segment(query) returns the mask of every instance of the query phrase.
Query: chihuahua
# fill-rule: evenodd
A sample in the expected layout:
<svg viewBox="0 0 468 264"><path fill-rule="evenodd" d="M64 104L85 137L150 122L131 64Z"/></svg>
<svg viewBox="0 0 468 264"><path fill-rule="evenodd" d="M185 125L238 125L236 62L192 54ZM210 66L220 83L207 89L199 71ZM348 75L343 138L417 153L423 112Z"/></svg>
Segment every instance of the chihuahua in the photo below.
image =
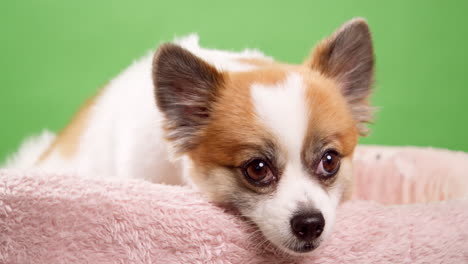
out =
<svg viewBox="0 0 468 264"><path fill-rule="evenodd" d="M106 86L83 106L69 125L56 136L45 135L34 144L30 141L26 147L30 149L28 158L20 157L27 151L23 148L10 167L26 167L25 160L34 162L34 166L47 169L72 171L80 175L98 177L142 178L157 183L192 185L214 202L233 206L244 216L256 223L266 239L285 252L300 255L314 250L332 231L337 205L350 197L352 190L352 157L359 136L367 133L366 123L371 122L372 110L368 100L372 89L374 70L374 58L370 30L365 20L358 18L346 23L329 37L320 42L302 64L296 65L278 62L256 50L234 52L206 49L199 46L197 35L192 35L160 46L155 53L136 62Z"/></svg>

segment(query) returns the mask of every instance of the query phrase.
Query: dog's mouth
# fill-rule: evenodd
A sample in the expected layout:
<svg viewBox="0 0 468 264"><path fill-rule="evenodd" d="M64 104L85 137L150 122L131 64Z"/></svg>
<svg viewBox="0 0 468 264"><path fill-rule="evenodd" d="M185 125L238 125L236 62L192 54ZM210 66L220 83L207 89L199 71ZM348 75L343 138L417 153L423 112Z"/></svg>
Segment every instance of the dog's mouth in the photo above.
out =
<svg viewBox="0 0 468 264"><path fill-rule="evenodd" d="M291 253L294 255L300 255L309 253L313 251L318 248L322 240L318 239L313 241L301 242L297 241L293 243L291 243L283 247L285 248L287 252Z"/></svg>
<svg viewBox="0 0 468 264"><path fill-rule="evenodd" d="M307 242L302 245L294 247L292 250L298 253L307 253L313 251L316 247L313 243L309 242Z"/></svg>

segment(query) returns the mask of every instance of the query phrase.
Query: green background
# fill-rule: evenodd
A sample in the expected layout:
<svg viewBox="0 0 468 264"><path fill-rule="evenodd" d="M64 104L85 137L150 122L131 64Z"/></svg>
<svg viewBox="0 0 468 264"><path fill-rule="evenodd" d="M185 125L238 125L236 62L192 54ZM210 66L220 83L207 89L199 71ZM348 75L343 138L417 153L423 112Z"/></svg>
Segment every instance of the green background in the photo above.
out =
<svg viewBox="0 0 468 264"><path fill-rule="evenodd" d="M258 48L280 60L297 63L302 61L316 42L330 33L348 19L358 16L366 17L373 32L377 62L377 82L373 102L380 110L372 128L373 134L360 142L374 144L431 146L468 151L468 118L466 114L468 53L468 1L275 1L125 1L101 1L97 0L63 1L1 1L0 6L1 51L0 70L0 159L15 150L23 138L47 128L57 131L64 126L83 101L132 62L162 41L170 40L176 35L196 32L200 33L202 45L215 48L237 50L248 47Z"/></svg>

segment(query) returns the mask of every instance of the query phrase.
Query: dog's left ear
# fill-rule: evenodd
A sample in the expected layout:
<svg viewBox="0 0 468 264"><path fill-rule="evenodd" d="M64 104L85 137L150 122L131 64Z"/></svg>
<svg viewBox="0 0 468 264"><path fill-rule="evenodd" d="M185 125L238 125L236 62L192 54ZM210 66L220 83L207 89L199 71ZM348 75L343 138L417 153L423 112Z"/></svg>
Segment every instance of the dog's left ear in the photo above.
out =
<svg viewBox="0 0 468 264"><path fill-rule="evenodd" d="M204 127L209 123L211 115L211 109L223 84L224 80L223 74L218 72L216 68L182 47L172 44L162 44L156 53L153 60L153 80L157 105L165 117L165 123L166 137L171 143L176 154L181 154L194 148L198 143L197 141Z"/></svg>
<svg viewBox="0 0 468 264"><path fill-rule="evenodd" d="M363 136L368 133L365 123L371 122L373 110L369 105L368 100L374 80L374 56L370 30L365 20L360 18L356 18L346 23L330 36L318 44L313 51L311 58L305 62L308 66L337 81L341 91L348 103L354 118L357 122L359 131Z"/></svg>

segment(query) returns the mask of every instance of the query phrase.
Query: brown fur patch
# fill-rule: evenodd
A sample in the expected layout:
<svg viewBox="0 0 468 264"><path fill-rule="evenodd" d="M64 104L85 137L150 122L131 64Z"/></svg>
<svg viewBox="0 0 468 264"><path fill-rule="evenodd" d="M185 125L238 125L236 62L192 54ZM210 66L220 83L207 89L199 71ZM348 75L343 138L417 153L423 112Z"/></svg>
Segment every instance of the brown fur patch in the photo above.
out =
<svg viewBox="0 0 468 264"><path fill-rule="evenodd" d="M358 138L358 132L356 122L353 118L347 103L341 94L337 85L334 81L313 72L308 74L305 80L309 86L306 92L306 99L308 103L311 117L308 124L308 129L301 154L303 162L312 176L322 156L326 150L331 149L335 150L344 158L352 157ZM352 179L337 179L335 177L328 180L319 181L326 187L331 187L337 181L347 181Z"/></svg>
<svg viewBox="0 0 468 264"><path fill-rule="evenodd" d="M54 152L59 153L62 157L66 158L70 158L74 156L78 150L78 146L80 137L83 133L83 131L87 125L92 108L95 104L99 96L104 89L100 89L100 91L96 95L89 99L83 104L75 115L70 123L61 131L52 143L48 148L39 158L36 164L39 164L47 159Z"/></svg>
<svg viewBox="0 0 468 264"><path fill-rule="evenodd" d="M334 81L325 78L317 74L310 73L306 79L306 83L310 84L306 92L306 100L309 106L311 119L309 120L307 137L305 143L319 142L323 145L332 145L341 155L346 156L352 154L358 138L358 132L356 126L356 122L353 118L347 103L343 97Z"/></svg>

